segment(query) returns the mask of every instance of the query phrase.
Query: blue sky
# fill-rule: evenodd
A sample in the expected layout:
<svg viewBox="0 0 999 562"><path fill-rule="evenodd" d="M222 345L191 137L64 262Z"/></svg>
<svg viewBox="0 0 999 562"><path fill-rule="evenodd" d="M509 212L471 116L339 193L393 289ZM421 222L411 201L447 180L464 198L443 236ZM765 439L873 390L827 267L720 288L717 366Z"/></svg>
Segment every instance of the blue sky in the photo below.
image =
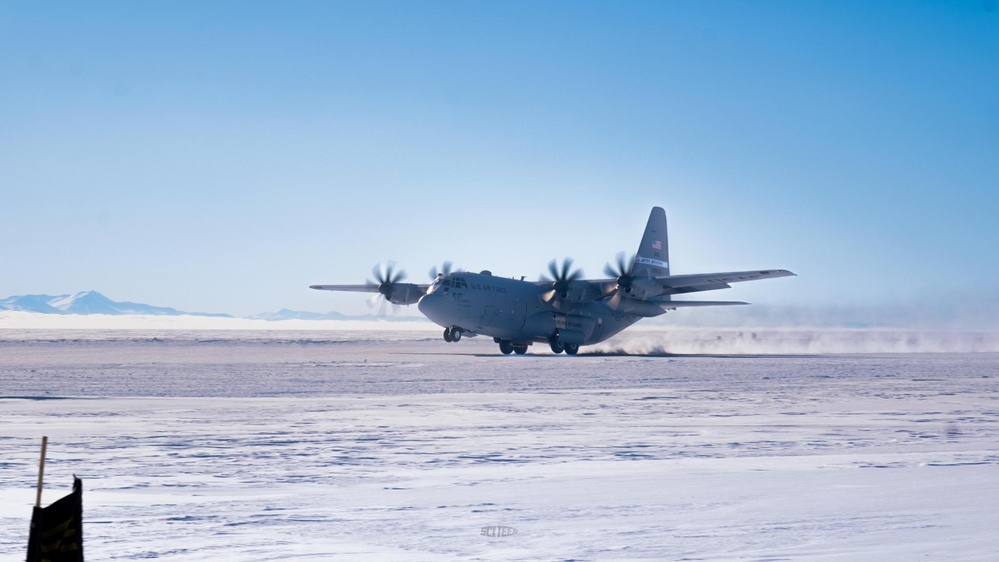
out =
<svg viewBox="0 0 999 562"><path fill-rule="evenodd" d="M0 296L98 290L113 298L190 310L247 314L284 308L367 313L364 295L309 291L309 283L363 283L375 263L394 260L420 283L430 267L448 259L468 269L535 278L552 258L570 256L592 277L619 251L635 252L650 207L663 205L669 217L673 273L783 267L800 277L739 286L710 297L777 303L826 305L999 298L999 8L989 0L968 2L170 2L0 3L0 253L3 257Z"/></svg>

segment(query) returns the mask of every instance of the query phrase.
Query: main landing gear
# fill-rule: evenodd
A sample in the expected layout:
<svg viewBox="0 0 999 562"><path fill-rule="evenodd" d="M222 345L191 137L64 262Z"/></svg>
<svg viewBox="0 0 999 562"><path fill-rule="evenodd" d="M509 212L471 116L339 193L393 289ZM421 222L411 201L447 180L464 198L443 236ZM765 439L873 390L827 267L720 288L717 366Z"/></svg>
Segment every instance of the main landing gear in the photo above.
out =
<svg viewBox="0 0 999 562"><path fill-rule="evenodd" d="M502 340L494 337L494 341L499 345L499 349L502 354L507 355L514 353L521 355L526 354L529 344L528 342L517 342L509 340ZM549 340L552 351L557 354L563 352L569 355L577 355L579 348L579 344L573 344L563 343L556 338Z"/></svg>
<svg viewBox="0 0 999 562"><path fill-rule="evenodd" d="M575 355L578 353L579 345L577 344L563 343L556 335L549 340L550 347L553 353L558 354L564 352L568 355Z"/></svg>
<svg viewBox="0 0 999 562"><path fill-rule="evenodd" d="M496 340L499 345L500 352L506 355L513 353L520 355L526 354L529 345L525 342L513 342L509 340Z"/></svg>
<svg viewBox="0 0 999 562"><path fill-rule="evenodd" d="M460 327L455 326L453 327L444 328L443 337L446 342L457 342L461 340L463 331Z"/></svg>

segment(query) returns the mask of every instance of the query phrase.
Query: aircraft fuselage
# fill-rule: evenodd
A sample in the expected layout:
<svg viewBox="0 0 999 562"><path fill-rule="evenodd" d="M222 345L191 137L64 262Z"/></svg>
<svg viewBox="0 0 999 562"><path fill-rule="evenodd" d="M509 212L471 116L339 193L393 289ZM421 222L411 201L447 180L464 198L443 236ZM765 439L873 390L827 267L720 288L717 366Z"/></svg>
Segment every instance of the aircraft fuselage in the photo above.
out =
<svg viewBox="0 0 999 562"><path fill-rule="evenodd" d="M641 317L616 313L599 301L563 304L557 309L542 298L547 288L530 282L494 276L487 273L457 272L437 279L418 303L421 312L440 326L518 343L549 342L556 337L563 343L585 345L603 341L635 323Z"/></svg>
<svg viewBox="0 0 999 562"><path fill-rule="evenodd" d="M386 268L375 266L372 271L375 280L362 285L311 285L313 289L375 293L380 293L383 303L402 305L418 304L420 311L432 321L444 328L443 337L446 342L460 341L464 335L483 335L492 337L503 354L523 354L533 342L547 342L554 353L576 354L581 346L605 341L643 318L655 317L681 307L721 306L749 304L741 301L703 301L675 300L673 296L729 288L731 283L795 275L790 271L779 269L672 275L670 269L666 213L661 207L653 207L636 254L629 261L621 251L616 262L605 265L604 278L586 279L581 270L573 270L571 258L549 262L546 275L538 281L497 277L486 271L479 273L451 272L450 262L444 262L442 270L433 269L428 273L433 281L430 285L404 282L405 274L390 262Z"/></svg>

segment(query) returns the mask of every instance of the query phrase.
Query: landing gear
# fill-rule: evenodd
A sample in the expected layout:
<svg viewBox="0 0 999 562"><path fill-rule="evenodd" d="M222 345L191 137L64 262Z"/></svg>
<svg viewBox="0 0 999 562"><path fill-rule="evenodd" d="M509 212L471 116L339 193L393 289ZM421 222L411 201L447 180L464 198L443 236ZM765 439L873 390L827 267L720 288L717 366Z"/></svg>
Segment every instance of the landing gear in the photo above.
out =
<svg viewBox="0 0 999 562"><path fill-rule="evenodd" d="M455 327L449 327L444 329L443 337L446 342L456 342L460 341L463 332L461 328Z"/></svg>
<svg viewBox="0 0 999 562"><path fill-rule="evenodd" d="M557 337L553 338L549 341L552 352L556 354L562 353L566 348L566 347L563 343L559 341Z"/></svg>
<svg viewBox="0 0 999 562"><path fill-rule="evenodd" d="M507 355L514 353L521 355L525 354L529 344L525 342L514 342L510 340L501 340L497 338L495 340L499 345L499 349L502 354Z"/></svg>
<svg viewBox="0 0 999 562"><path fill-rule="evenodd" d="M577 344L570 344L566 343L564 346L564 350L567 355L575 355L578 353L579 345Z"/></svg>

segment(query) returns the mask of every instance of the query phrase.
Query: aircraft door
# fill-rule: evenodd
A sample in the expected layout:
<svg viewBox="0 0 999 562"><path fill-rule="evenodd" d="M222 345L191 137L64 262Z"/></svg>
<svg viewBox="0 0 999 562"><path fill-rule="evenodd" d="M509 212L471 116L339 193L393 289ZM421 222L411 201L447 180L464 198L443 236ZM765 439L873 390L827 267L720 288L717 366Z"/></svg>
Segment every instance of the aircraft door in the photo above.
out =
<svg viewBox="0 0 999 562"><path fill-rule="evenodd" d="M596 318L594 327L589 337L589 340L600 341L603 331L604 320L604 316L602 314Z"/></svg>

